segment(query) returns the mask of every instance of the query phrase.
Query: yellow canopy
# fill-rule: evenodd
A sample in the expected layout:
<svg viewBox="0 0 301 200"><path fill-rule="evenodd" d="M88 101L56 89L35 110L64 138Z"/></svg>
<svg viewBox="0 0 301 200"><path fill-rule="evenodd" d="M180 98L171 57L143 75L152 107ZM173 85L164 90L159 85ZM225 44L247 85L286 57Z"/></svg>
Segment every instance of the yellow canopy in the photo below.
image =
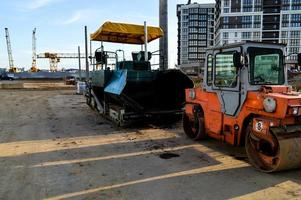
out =
<svg viewBox="0 0 301 200"><path fill-rule="evenodd" d="M144 44L144 26L131 24L120 23L106 22L94 33L90 35L92 41L97 41L112 42L116 43L135 44ZM149 27L148 25L148 42L150 42L163 36L163 32L161 28L157 27Z"/></svg>

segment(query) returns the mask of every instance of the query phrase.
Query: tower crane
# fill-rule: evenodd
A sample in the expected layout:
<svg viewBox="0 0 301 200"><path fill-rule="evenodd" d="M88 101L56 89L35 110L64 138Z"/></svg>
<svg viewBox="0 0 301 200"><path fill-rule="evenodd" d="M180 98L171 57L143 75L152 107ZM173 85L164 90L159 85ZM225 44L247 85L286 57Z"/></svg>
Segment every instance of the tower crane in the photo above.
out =
<svg viewBox="0 0 301 200"><path fill-rule="evenodd" d="M9 63L9 72L17 72L17 69L14 65L13 57L12 55L12 51L10 39L8 28L5 28L5 34L7 46L8 57Z"/></svg>
<svg viewBox="0 0 301 200"><path fill-rule="evenodd" d="M32 66L30 70L32 72L37 72L40 70L37 68L37 64L36 60L37 62L36 46L36 28L34 28L32 35Z"/></svg>
<svg viewBox="0 0 301 200"><path fill-rule="evenodd" d="M78 59L79 57L80 56L76 53L53 53L45 52L47 53L42 53L37 55L37 58L42 59L49 59L50 65L50 70L51 72L55 72L58 71L58 63L59 63L61 59ZM85 58L85 55L81 53L80 58Z"/></svg>

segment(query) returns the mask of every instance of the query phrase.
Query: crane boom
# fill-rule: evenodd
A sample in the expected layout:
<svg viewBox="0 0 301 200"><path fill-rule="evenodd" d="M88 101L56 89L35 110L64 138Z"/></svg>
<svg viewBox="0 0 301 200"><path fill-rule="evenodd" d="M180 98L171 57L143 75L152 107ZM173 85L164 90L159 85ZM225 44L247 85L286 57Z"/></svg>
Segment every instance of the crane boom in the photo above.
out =
<svg viewBox="0 0 301 200"><path fill-rule="evenodd" d="M14 64L12 53L12 51L10 39L8 28L5 28L5 32L7 47L8 57L9 61L9 65L10 71L15 69Z"/></svg>
<svg viewBox="0 0 301 200"><path fill-rule="evenodd" d="M50 71L54 72L58 70L58 63L59 63L61 59L78 59L79 57L81 58L85 58L85 55L83 54L79 54L81 55L74 53L51 53L47 52L45 53L41 53L37 55L37 58L40 59L49 59L50 65Z"/></svg>

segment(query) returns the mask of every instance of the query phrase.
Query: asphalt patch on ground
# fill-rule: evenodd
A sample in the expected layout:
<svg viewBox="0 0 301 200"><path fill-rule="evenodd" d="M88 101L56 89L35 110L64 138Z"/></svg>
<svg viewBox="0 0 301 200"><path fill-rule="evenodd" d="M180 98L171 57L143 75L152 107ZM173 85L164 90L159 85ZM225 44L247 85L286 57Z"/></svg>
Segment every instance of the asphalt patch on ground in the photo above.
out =
<svg viewBox="0 0 301 200"><path fill-rule="evenodd" d="M162 159L170 159L178 157L180 157L180 155L173 153L163 153L158 156Z"/></svg>

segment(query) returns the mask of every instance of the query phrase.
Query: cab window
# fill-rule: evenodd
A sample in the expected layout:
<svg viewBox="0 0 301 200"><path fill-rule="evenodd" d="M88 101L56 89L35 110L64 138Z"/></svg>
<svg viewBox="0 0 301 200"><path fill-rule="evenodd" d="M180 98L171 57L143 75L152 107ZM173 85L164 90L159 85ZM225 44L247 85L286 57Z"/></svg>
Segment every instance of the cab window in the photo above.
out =
<svg viewBox="0 0 301 200"><path fill-rule="evenodd" d="M235 88L237 84L237 70L233 62L233 53L235 52L226 52L222 53L216 54L215 59L215 83L214 81L215 86L220 87L224 87Z"/></svg>
<svg viewBox="0 0 301 200"><path fill-rule="evenodd" d="M284 74L283 55L282 51L278 49L255 48L253 47L248 49L248 50L250 57L250 81L252 85L280 85L284 84Z"/></svg>
<svg viewBox="0 0 301 200"><path fill-rule="evenodd" d="M212 71L213 65L213 58L211 54L209 54L207 58L207 85L210 86L212 85L213 73L213 69Z"/></svg>

